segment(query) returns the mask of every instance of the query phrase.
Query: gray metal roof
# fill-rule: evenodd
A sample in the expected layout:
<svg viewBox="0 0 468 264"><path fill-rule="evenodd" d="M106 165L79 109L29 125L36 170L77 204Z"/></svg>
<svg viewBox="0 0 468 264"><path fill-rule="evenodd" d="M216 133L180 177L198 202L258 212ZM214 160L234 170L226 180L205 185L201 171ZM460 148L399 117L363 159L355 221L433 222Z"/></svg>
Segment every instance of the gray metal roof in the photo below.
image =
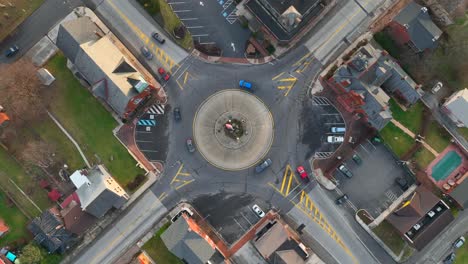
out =
<svg viewBox="0 0 468 264"><path fill-rule="evenodd" d="M427 9L414 2L410 2L393 20L404 26L406 25L408 34L410 35L411 40L415 46L418 50L422 51L426 49L434 49L437 45L437 39L441 36L442 32L433 22L430 17Z"/></svg>
<svg viewBox="0 0 468 264"><path fill-rule="evenodd" d="M181 259L185 260L188 264L204 264L213 256L216 251L202 238L196 233L189 230L189 227L186 221L183 217L179 217L161 236L161 238L168 249L175 255Z"/></svg>

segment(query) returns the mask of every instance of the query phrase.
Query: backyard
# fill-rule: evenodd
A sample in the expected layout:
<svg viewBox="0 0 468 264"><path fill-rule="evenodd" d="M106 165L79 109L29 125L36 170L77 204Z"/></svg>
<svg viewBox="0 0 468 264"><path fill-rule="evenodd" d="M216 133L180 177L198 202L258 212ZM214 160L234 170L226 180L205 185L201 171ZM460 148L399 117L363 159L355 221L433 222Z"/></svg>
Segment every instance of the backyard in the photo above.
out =
<svg viewBox="0 0 468 264"><path fill-rule="evenodd" d="M42 211L50 206L47 196L47 192L39 188L38 182L32 179L32 176L26 172L3 148L0 148L0 189L4 194L8 193L10 197L23 213L31 218L40 214Z"/></svg>
<svg viewBox="0 0 468 264"><path fill-rule="evenodd" d="M382 221L379 225L372 229L372 230L397 256L404 248L406 243L402 238L397 232L395 228L389 223L386 221Z"/></svg>
<svg viewBox="0 0 468 264"><path fill-rule="evenodd" d="M183 262L170 252L165 245L160 236L165 230L169 227L170 223L167 223L161 227L150 240L145 243L142 248L152 259L158 263L167 264L182 264Z"/></svg>
<svg viewBox="0 0 468 264"><path fill-rule="evenodd" d="M0 16L0 42L7 36L20 24L41 5L45 0L15 0L8 2L2 2L1 4L5 5L5 7L2 7L2 16Z"/></svg>
<svg viewBox="0 0 468 264"><path fill-rule="evenodd" d="M404 111L396 102L393 98L389 100L390 104L390 108L392 113L393 118L402 124L411 131L417 135L420 131L423 119L423 115L424 105L420 101L415 104L411 107Z"/></svg>
<svg viewBox="0 0 468 264"><path fill-rule="evenodd" d="M25 241L30 239L30 235L26 228L28 220L26 216L11 202L9 200L7 196L4 192L0 191L0 218L4 220L9 229L8 233L0 237L0 247L11 245L12 242L24 240Z"/></svg>
<svg viewBox="0 0 468 264"><path fill-rule="evenodd" d="M95 164L102 163L108 168L111 174L123 187L129 183L139 174L144 174L144 171L136 166L136 162L121 143L115 138L112 131L118 126L118 123L99 101L85 88L80 83L66 66L66 58L61 54L57 54L46 64L46 68L55 76L56 80L50 88L49 101L49 107L54 116L58 119L65 128L75 139L79 144L89 161Z"/></svg>

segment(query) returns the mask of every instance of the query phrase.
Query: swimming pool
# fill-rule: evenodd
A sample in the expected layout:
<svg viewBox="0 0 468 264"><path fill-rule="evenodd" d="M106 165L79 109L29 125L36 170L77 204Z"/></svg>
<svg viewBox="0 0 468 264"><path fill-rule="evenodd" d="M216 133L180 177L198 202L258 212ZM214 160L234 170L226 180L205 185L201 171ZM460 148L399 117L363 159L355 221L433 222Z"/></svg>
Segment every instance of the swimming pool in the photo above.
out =
<svg viewBox="0 0 468 264"><path fill-rule="evenodd" d="M461 156L455 151L451 150L453 151L446 152L448 153L439 161L433 166L432 170L432 174L431 176L437 181L444 180L461 164L462 160Z"/></svg>

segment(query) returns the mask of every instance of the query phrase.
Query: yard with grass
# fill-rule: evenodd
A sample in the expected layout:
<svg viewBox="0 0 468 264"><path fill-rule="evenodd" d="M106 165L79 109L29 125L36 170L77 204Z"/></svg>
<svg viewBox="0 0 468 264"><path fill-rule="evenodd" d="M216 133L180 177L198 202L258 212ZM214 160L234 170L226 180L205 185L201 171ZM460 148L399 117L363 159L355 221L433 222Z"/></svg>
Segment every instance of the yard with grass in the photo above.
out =
<svg viewBox="0 0 468 264"><path fill-rule="evenodd" d="M464 243L466 244L461 248L457 250L456 254L456 258L454 264L464 264L468 263L468 243Z"/></svg>
<svg viewBox="0 0 468 264"><path fill-rule="evenodd" d="M46 64L46 68L55 76L56 80L50 88L49 103L50 110L66 129L75 139L79 144L89 161L95 164L102 163L108 168L112 176L124 187L134 179L139 174L144 174L144 171L136 166L136 162L131 156L126 149L114 136L112 131L118 124L112 116L98 100L84 87L80 83L66 66L66 58L60 53L55 56Z"/></svg>
<svg viewBox="0 0 468 264"><path fill-rule="evenodd" d="M3 219L6 224L9 228L9 232L1 237L0 238L0 247L8 245L14 241L26 240L30 239L30 235L31 236L26 228L27 222L28 224L28 219L15 205L8 201L8 197L4 192L0 191L0 218Z"/></svg>
<svg viewBox="0 0 468 264"><path fill-rule="evenodd" d="M419 166L420 168L425 169L435 158L435 156L428 150L424 147L420 147L422 148L414 154L413 158Z"/></svg>
<svg viewBox="0 0 468 264"><path fill-rule="evenodd" d="M43 0L15 0L13 1L3 1L0 3L6 6L2 8L2 16L0 16L0 42L4 39L19 25L31 14L45 1Z"/></svg>
<svg viewBox="0 0 468 264"><path fill-rule="evenodd" d="M386 220L381 223L373 229L372 230L397 256L398 256L402 250L403 250L406 243L400 235L398 234L396 229L389 223Z"/></svg>
<svg viewBox="0 0 468 264"><path fill-rule="evenodd" d="M416 134L419 134L423 119L423 113L424 107L423 103L419 101L411 107L405 111L399 106L393 98L390 101L390 107L392 114L393 118L403 125L411 131Z"/></svg>
<svg viewBox="0 0 468 264"><path fill-rule="evenodd" d="M170 252L165 245L160 236L169 226L171 222L168 222L159 229L152 238L143 245L142 249L146 251L146 252L152 259L158 263L167 264L182 264L183 262Z"/></svg>
<svg viewBox="0 0 468 264"><path fill-rule="evenodd" d="M380 132L380 134L383 139L389 146L398 157L400 157L410 150L412 146L415 142L414 139L405 133L399 128L392 123L388 123Z"/></svg>
<svg viewBox="0 0 468 264"><path fill-rule="evenodd" d="M39 215L41 211L47 208L51 205L47 197L47 192L40 188L37 180L34 180L32 176L24 171L24 169L2 148L0 148L0 190L5 194L6 192L27 216L32 217ZM32 202L33 201L39 208L38 210Z"/></svg>
<svg viewBox="0 0 468 264"><path fill-rule="evenodd" d="M439 125L436 121L432 121L425 137L425 141L433 148L438 152L442 152L450 143L451 137L445 129Z"/></svg>
<svg viewBox="0 0 468 264"><path fill-rule="evenodd" d="M183 39L179 39L174 37L174 29L178 27L182 24L180 20L173 11L169 4L164 0L138 0L138 1L148 13L152 16L161 15L163 22L165 30L172 36L173 36L175 40L179 45L188 50L193 49L193 40L191 34L185 29L186 33Z"/></svg>

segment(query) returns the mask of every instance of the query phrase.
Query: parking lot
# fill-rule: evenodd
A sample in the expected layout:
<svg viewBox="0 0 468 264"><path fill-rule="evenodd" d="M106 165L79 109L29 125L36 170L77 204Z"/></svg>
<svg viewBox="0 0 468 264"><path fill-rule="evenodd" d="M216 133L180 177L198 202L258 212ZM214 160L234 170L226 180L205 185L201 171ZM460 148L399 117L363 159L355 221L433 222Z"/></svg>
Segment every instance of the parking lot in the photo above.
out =
<svg viewBox="0 0 468 264"><path fill-rule="evenodd" d="M328 99L324 97L313 97L312 100L307 100L300 119L301 135L301 141L308 149L306 158L310 158L313 154L317 158L327 158L331 156L340 145L340 143L327 143L327 136L336 136L343 137L344 133L331 133L331 127L345 127L345 124L341 115L338 110L334 107Z"/></svg>
<svg viewBox="0 0 468 264"><path fill-rule="evenodd" d="M244 52L245 44L251 33L247 28L242 28L238 20L236 13L236 5L235 1L231 0L203 1L205 0L171 0L167 2L191 34L195 42L204 45L215 45L222 50L222 56L229 57L244 57Z"/></svg>
<svg viewBox="0 0 468 264"><path fill-rule="evenodd" d="M260 219L251 208L254 204L258 204L265 213L269 210L267 206L255 200L252 196L245 194L236 194L218 193L213 195L204 195L194 200L194 206L211 225L223 238L228 244L232 244L244 235L251 227L257 223Z"/></svg>
<svg viewBox="0 0 468 264"><path fill-rule="evenodd" d="M168 107L161 105L154 105L138 119L135 131L135 140L138 147L143 154L151 161L165 161L166 159L167 151L165 145L160 143L167 139L167 134L166 132L168 123L167 116Z"/></svg>
<svg viewBox="0 0 468 264"><path fill-rule="evenodd" d="M343 193L347 194L354 210L359 209L365 209L375 218L403 193L402 188L396 184L395 180L400 177L406 179L408 186L412 185L415 181L413 177L407 173L402 166L382 144L374 144L368 141L357 147L353 152L361 158L362 162L360 165L350 158L342 163L353 173L351 178L346 177L342 172L337 169L333 174L339 184L337 192L339 196Z"/></svg>

